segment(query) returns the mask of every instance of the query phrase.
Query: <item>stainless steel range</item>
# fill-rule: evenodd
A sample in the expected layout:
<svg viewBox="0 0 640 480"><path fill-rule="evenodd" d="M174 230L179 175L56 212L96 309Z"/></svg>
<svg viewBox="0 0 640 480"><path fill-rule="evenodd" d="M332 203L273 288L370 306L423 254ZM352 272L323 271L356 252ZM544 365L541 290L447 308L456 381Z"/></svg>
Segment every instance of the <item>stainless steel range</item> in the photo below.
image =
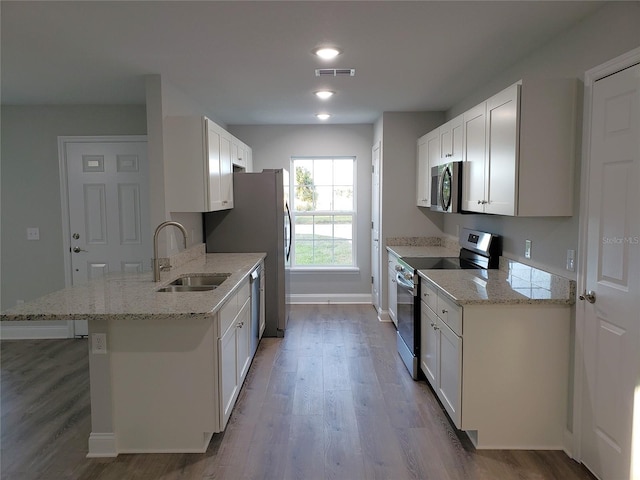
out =
<svg viewBox="0 0 640 480"><path fill-rule="evenodd" d="M397 303L397 343L398 351L414 380L419 379L420 331L420 284L417 271L424 269L493 269L498 268L499 257L501 253L501 237L488 233L464 228L459 236L461 249L458 257L401 257L396 267Z"/></svg>

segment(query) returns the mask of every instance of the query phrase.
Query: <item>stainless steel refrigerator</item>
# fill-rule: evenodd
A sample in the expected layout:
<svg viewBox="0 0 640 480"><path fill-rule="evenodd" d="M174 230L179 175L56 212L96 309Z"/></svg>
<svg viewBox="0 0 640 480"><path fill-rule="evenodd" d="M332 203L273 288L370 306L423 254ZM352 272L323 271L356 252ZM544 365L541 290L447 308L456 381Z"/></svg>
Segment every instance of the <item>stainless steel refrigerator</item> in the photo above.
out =
<svg viewBox="0 0 640 480"><path fill-rule="evenodd" d="M288 171L281 169L251 173L233 173L234 209L204 214L204 223L207 252L266 252L265 265L265 315L266 319L265 336L284 337L289 315L286 297L289 285L289 272L288 265L291 242L291 221L288 198Z"/></svg>

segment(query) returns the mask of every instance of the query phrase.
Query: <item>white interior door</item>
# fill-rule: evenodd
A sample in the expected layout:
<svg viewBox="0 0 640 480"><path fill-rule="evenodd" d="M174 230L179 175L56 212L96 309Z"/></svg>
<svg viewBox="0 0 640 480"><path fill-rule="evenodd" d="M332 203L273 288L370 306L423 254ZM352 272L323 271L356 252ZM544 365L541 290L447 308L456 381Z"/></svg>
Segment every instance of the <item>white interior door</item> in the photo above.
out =
<svg viewBox="0 0 640 480"><path fill-rule="evenodd" d="M381 266L380 243L380 230L379 232L380 215L380 142L372 148L372 191L371 214L371 260L372 282L372 302L376 310L380 313L380 298L381 280L380 276Z"/></svg>
<svg viewBox="0 0 640 480"><path fill-rule="evenodd" d="M634 404L640 407L640 387L638 383L640 367L640 225L638 209L640 204L640 66L637 65L597 81L593 84L587 207L588 211L584 213L587 223L585 288L593 293L577 305L578 319L583 318L584 377L582 385L581 460L600 479L626 480L640 478L640 471L632 472L632 438L640 442L638 427L640 412L634 412Z"/></svg>
<svg viewBox="0 0 640 480"><path fill-rule="evenodd" d="M143 272L151 269L151 235L149 221L149 185L146 141L101 141L98 137L92 141L76 141L64 142L64 150L67 187L71 284L77 285L102 276L110 272ZM75 321L75 335L88 335L86 321Z"/></svg>

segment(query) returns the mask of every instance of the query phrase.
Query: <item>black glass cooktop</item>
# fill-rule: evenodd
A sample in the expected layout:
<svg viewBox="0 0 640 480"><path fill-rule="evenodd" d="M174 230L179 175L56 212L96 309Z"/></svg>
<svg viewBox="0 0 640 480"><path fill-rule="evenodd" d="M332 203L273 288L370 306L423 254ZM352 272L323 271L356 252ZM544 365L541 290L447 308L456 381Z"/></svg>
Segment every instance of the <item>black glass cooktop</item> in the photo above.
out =
<svg viewBox="0 0 640 480"><path fill-rule="evenodd" d="M452 269L473 268L475 267L469 265L465 262L461 262L460 258L456 257L403 257L400 259L415 270L428 269Z"/></svg>

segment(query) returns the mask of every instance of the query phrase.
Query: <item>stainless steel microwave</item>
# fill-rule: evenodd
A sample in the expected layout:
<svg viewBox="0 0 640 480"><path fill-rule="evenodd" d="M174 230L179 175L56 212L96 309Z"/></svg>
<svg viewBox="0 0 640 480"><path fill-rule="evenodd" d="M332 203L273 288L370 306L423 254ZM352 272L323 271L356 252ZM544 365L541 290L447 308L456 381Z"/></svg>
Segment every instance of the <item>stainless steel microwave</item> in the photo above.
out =
<svg viewBox="0 0 640 480"><path fill-rule="evenodd" d="M462 162L458 161L435 166L431 168L431 177L430 210L448 213L456 213L460 212L461 206L462 182Z"/></svg>

